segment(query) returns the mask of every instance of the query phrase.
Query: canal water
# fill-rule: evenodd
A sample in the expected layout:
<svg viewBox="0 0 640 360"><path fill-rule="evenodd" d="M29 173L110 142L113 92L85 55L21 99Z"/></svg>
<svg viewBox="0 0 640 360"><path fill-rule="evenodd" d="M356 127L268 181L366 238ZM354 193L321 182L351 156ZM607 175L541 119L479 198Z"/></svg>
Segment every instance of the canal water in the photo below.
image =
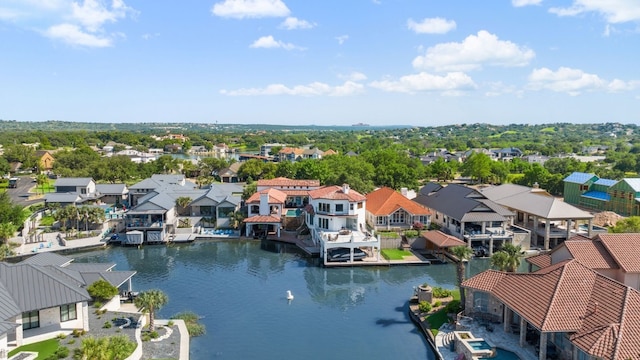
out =
<svg viewBox="0 0 640 360"><path fill-rule="evenodd" d="M166 246L115 247L72 255L76 262L113 262L117 264L115 270L136 270L132 285L135 291L157 288L168 294L169 303L158 311L157 318L167 318L181 311L193 311L199 315L207 330L206 335L191 339L191 359L373 359L433 359L434 355L425 339L408 317L407 304L415 286L426 282L431 285L455 289L455 265L323 268L316 260L305 255L292 245L267 241L197 241L190 244ZM291 302L285 298L288 289L295 296ZM486 269L486 265L476 265L477 272Z"/></svg>

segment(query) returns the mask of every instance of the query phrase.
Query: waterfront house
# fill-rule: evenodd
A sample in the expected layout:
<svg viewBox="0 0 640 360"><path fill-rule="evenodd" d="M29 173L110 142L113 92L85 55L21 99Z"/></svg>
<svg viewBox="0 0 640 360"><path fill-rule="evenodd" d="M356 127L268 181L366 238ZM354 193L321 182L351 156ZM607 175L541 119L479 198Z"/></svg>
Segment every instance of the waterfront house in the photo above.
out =
<svg viewBox="0 0 640 360"><path fill-rule="evenodd" d="M195 198L189 205L188 210L192 216L215 218L217 228L226 228L231 227L230 220L230 215L240 209L243 187L239 185L226 183L224 184L214 184L200 196Z"/></svg>
<svg viewBox="0 0 640 360"><path fill-rule="evenodd" d="M492 270L485 271L463 282L462 286L467 292L465 308L465 315L477 318L486 318L502 324L505 332L511 332L518 336L520 346L524 347L527 343L536 347L539 359L555 358L572 359L637 359L640 353L640 327L637 322L640 317L640 291L601 274L575 259L561 261L532 273L508 273Z"/></svg>
<svg viewBox="0 0 640 360"><path fill-rule="evenodd" d="M395 190L388 187L382 187L366 195L366 220L369 227L378 230L405 229L410 229L417 223L422 224L425 228L429 226L431 221L431 212L425 207L417 203L410 200Z"/></svg>
<svg viewBox="0 0 640 360"><path fill-rule="evenodd" d="M640 233L607 233L597 235L592 239L579 235L574 236L568 240L554 248L551 252L528 258L529 263L541 269L567 260L574 259L603 275L611 278L635 289L640 290L640 242Z"/></svg>
<svg viewBox="0 0 640 360"><path fill-rule="evenodd" d="M223 169L216 173L211 174L219 177L221 182L226 183L237 183L241 181L238 174L239 170L243 163L239 162L235 162L228 167Z"/></svg>
<svg viewBox="0 0 640 360"><path fill-rule="evenodd" d="M615 180L600 178L596 174L575 172L564 178L564 198L567 203L587 208L596 211L612 211L624 216L636 216L640 215L640 178L625 178L621 180Z"/></svg>
<svg viewBox="0 0 640 360"><path fill-rule="evenodd" d="M257 181L257 191L259 192L266 189L275 189L284 192L287 196L285 200L285 206L288 208L301 208L309 203L309 192L320 188L320 180L295 179L291 179L284 177L279 177L272 179L263 179Z"/></svg>
<svg viewBox="0 0 640 360"><path fill-rule="evenodd" d="M480 193L484 195L490 200L507 208L516 214L515 219L515 224L531 232L531 244L548 250L575 234L583 234L590 237L597 232L606 232L606 229L593 226L593 215L587 212L569 204L541 189L512 184L503 184L498 186L492 186L480 189Z"/></svg>
<svg viewBox="0 0 640 360"><path fill-rule="evenodd" d="M514 212L492 201L475 189L467 186L456 184L450 184L444 187L434 183L428 183L420 190L419 194L413 201L426 207L432 211L431 222L439 225L441 230L466 242L469 247L486 247L489 254L506 242L522 246L523 249L528 249L530 244L529 231L513 225Z"/></svg>
<svg viewBox="0 0 640 360"><path fill-rule="evenodd" d="M114 264L90 263L74 264L72 259L53 253L41 253L16 264L0 263L0 356L5 360L9 350L20 346L54 338L60 334L70 334L74 329L89 331L88 313L89 309L88 302L92 299L86 290L87 286L101 279L124 291L131 291L131 278L135 275L135 271L113 271ZM119 299L117 295L114 303L119 304Z"/></svg>
<svg viewBox="0 0 640 360"><path fill-rule="evenodd" d="M54 183L55 192L44 194L45 203L57 203L63 206L70 205L77 205L87 203L93 203L104 202L110 204L110 201L116 201L118 189L121 194L126 194L126 186L123 184L113 184L101 188L107 192L106 196L100 192L100 188L92 178L84 178L58 178Z"/></svg>
<svg viewBox="0 0 640 360"><path fill-rule="evenodd" d="M249 216L242 221L246 224L246 236L265 238L269 235L280 237L282 226L282 219L285 212L285 202L288 195L278 189L266 188L253 194L246 202Z"/></svg>
<svg viewBox="0 0 640 360"><path fill-rule="evenodd" d="M309 192L310 203L305 208L305 223L310 231L312 242L320 247L321 255L326 263L329 250L335 248L347 248L349 252L349 262L353 261L354 248L371 248L371 254L379 254L380 240L366 229L366 197L354 190L350 189L348 183L341 186L326 186Z"/></svg>
<svg viewBox="0 0 640 360"><path fill-rule="evenodd" d="M126 184L96 184L96 190L100 195L100 201L106 204L115 206L120 207L127 204L129 191Z"/></svg>

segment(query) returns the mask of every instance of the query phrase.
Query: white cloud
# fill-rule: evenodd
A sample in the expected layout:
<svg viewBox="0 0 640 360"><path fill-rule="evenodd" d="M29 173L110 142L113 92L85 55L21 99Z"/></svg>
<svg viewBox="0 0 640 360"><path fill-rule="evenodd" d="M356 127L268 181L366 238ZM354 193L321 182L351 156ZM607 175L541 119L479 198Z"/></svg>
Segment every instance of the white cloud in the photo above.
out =
<svg viewBox="0 0 640 360"><path fill-rule="evenodd" d="M521 7L533 5L540 5L542 2L542 0L512 0L512 6L517 7Z"/></svg>
<svg viewBox="0 0 640 360"><path fill-rule="evenodd" d="M341 85L333 86L319 82L314 82L307 85L299 85L292 87L288 87L282 84L271 84L264 88L253 88L233 90L221 90L220 94L231 96L251 96L274 95L309 96L348 96L357 94L362 92L365 87L361 84L350 81L347 81Z"/></svg>
<svg viewBox="0 0 640 360"><path fill-rule="evenodd" d="M290 11L284 2L280 0L224 0L223 2L217 3L212 7L212 13L217 16L240 19L249 18L280 17L284 17L289 15Z"/></svg>
<svg viewBox="0 0 640 360"><path fill-rule="evenodd" d="M341 35L334 38L339 42L339 45L345 44L343 43L350 38L349 37L348 35Z"/></svg>
<svg viewBox="0 0 640 360"><path fill-rule="evenodd" d="M279 29L280 28L288 30L305 29L310 29L316 26L316 24L315 23L311 23L305 20L298 19L295 17L288 17L279 25Z"/></svg>
<svg viewBox="0 0 640 360"><path fill-rule="evenodd" d="M342 74L338 75L338 78L345 80L356 82L361 81L367 80L367 76L365 74L358 72L353 72L349 74Z"/></svg>
<svg viewBox="0 0 640 360"><path fill-rule="evenodd" d="M565 92L573 96L579 95L581 92L602 89L606 89L608 85L606 81L594 74L590 74L586 73L581 70L564 67L560 67L556 72L547 68L534 69L529 76L529 82L528 86L530 89L537 90L545 89L557 92Z"/></svg>
<svg viewBox="0 0 640 360"><path fill-rule="evenodd" d="M112 23L126 17L127 13L132 11L132 9L126 6L122 0L112 0L111 9L107 8L103 3L97 0L86 0L81 4L74 2L72 4L72 16L90 32L95 32L101 29L101 28L107 21Z"/></svg>
<svg viewBox="0 0 640 360"><path fill-rule="evenodd" d="M112 40L108 38L98 36L82 31L82 29L76 25L70 24L61 24L53 26L46 30L45 35L54 39L60 40L71 45L75 45L91 47L108 47L112 45Z"/></svg>
<svg viewBox="0 0 640 360"><path fill-rule="evenodd" d="M497 36L481 29L476 35L470 35L460 43L442 43L428 48L425 55L416 57L412 63L415 69L434 69L437 71L465 71L481 69L483 65L508 67L525 66L535 57L535 52L529 48L515 44L509 41L499 40Z"/></svg>
<svg viewBox="0 0 640 360"><path fill-rule="evenodd" d="M467 74L460 72L454 72L448 73L444 76L437 75L421 72L421 73L404 76L397 80L384 80L371 82L369 86L385 91L391 92L412 93L427 91L441 91L445 94L451 95L455 95L459 94L463 91L476 89L477 85L474 82Z"/></svg>
<svg viewBox="0 0 640 360"><path fill-rule="evenodd" d="M425 18L420 22L416 22L412 19L407 20L407 24L408 28L416 33L421 34L444 34L456 28L456 24L455 21L442 18Z"/></svg>
<svg viewBox="0 0 640 360"><path fill-rule="evenodd" d="M607 86L607 90L610 92L616 92L631 91L636 89L640 87L640 81L630 81L626 82L622 80L618 79L615 79L610 82L609 82Z"/></svg>
<svg viewBox="0 0 640 360"><path fill-rule="evenodd" d="M121 32L108 32L105 28L107 24L113 24L130 16L135 16L137 11L126 5L123 0L3 0L0 6L0 20L9 20L16 26L35 31L52 39L60 40L71 45L94 47L104 47L112 45L114 39L124 37Z"/></svg>
<svg viewBox="0 0 640 360"><path fill-rule="evenodd" d="M636 21L640 21L640 6L637 0L574 0L571 6L566 8L556 7L549 8L549 12L553 13L559 16L575 16L591 12L598 13L603 16L608 23L622 23Z"/></svg>
<svg viewBox="0 0 640 360"><path fill-rule="evenodd" d="M300 48L290 43L287 43L280 41L274 39L270 34L269 36L265 36L261 37L255 41L249 46L252 48L281 48L287 50L292 50L294 49L303 50L303 48Z"/></svg>

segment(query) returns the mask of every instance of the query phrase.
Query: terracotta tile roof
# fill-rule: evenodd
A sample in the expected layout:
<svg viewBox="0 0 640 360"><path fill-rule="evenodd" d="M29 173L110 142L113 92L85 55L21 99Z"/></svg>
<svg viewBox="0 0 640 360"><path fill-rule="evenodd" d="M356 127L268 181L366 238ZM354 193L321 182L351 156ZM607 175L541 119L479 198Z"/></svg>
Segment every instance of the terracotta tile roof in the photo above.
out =
<svg viewBox="0 0 640 360"><path fill-rule="evenodd" d="M550 266L551 264L552 259L550 255L548 254L542 254L534 256L528 257L525 260L531 264L532 264L540 268L544 268Z"/></svg>
<svg viewBox="0 0 640 360"><path fill-rule="evenodd" d="M592 240L587 238L585 239L578 239L578 237L573 237L569 240L564 242L564 245L567 249L573 258L579 261L584 265L592 269L618 269L619 267L617 263L601 242Z"/></svg>
<svg viewBox="0 0 640 360"><path fill-rule="evenodd" d="M337 155L338 153L335 151L331 149L328 150L323 153L323 156Z"/></svg>
<svg viewBox="0 0 640 360"><path fill-rule="evenodd" d="M281 191L285 193L289 196L308 196L309 194L309 190L295 190L283 189L279 191Z"/></svg>
<svg viewBox="0 0 640 360"><path fill-rule="evenodd" d="M490 293L508 306L534 326L545 332L565 332L572 333L570 340L581 349L593 356L605 359L640 359L640 292L634 289L598 273L576 260L567 260L532 273L506 273L490 270L481 273L463 282L465 287Z"/></svg>
<svg viewBox="0 0 640 360"><path fill-rule="evenodd" d="M343 200L347 200L351 202L364 201L367 199L362 195L355 190L351 189L346 193L344 192L343 187L335 185L333 186L328 186L315 190L309 192L309 196L313 199Z"/></svg>
<svg viewBox="0 0 640 360"><path fill-rule="evenodd" d="M286 200L287 194L282 191L275 189L267 189L259 192L254 193L246 202L247 204L254 203L260 203L260 195L265 193L269 195L269 203L284 203Z"/></svg>
<svg viewBox="0 0 640 360"><path fill-rule="evenodd" d="M247 218L246 218L242 221L245 223L278 223L282 222L280 218L268 215L258 215Z"/></svg>
<svg viewBox="0 0 640 360"><path fill-rule="evenodd" d="M277 177L279 178L258 180L257 182L257 186L268 186L273 187L292 186L315 187L320 187L320 180L301 180L291 179L284 177Z"/></svg>
<svg viewBox="0 0 640 360"><path fill-rule="evenodd" d="M290 154L301 155L304 153L304 149L299 148L287 147L283 147L279 152L279 154Z"/></svg>
<svg viewBox="0 0 640 360"><path fill-rule="evenodd" d="M640 272L640 233L621 233L617 234L611 233L606 234L599 234L595 239L599 239L610 254L620 267L626 272Z"/></svg>
<svg viewBox="0 0 640 360"><path fill-rule="evenodd" d="M367 205L367 211L375 215L390 215L399 209L403 209L407 212L413 215L430 215L431 213L427 208L417 203L410 200L395 190L388 187L383 187L366 195Z"/></svg>
<svg viewBox="0 0 640 360"><path fill-rule="evenodd" d="M422 232L421 235L423 237L428 241L440 248L446 248L458 246L466 246L467 244L463 241L459 239L452 236L446 234L438 230L432 230L430 231Z"/></svg>

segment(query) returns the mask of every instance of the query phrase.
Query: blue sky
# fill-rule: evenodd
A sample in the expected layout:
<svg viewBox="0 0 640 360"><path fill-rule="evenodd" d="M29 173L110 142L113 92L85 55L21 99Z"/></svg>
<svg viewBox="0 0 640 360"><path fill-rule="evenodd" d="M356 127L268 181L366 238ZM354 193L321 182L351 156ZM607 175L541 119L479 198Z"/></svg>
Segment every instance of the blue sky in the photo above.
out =
<svg viewBox="0 0 640 360"><path fill-rule="evenodd" d="M640 0L494 0L488 1L464 0L184 0L0 0L0 119L25 121L154 122L244 123L346 125L361 122L376 125L399 124L429 126L462 123L488 123L495 124L568 122L581 123L616 122L640 123Z"/></svg>

